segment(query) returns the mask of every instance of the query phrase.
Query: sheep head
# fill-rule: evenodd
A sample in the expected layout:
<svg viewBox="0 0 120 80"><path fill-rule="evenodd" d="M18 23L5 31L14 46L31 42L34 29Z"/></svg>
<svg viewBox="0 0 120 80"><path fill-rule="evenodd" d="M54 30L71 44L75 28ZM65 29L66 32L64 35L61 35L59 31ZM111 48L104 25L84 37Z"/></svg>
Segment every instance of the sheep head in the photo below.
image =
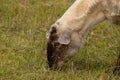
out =
<svg viewBox="0 0 120 80"><path fill-rule="evenodd" d="M73 31L65 27L64 29L63 26L56 23L53 25L52 25L46 36L47 40L47 56L48 64L50 68L52 67L57 68L63 66L73 55L77 52L79 47L80 39L78 36L79 34L77 32L73 32Z"/></svg>

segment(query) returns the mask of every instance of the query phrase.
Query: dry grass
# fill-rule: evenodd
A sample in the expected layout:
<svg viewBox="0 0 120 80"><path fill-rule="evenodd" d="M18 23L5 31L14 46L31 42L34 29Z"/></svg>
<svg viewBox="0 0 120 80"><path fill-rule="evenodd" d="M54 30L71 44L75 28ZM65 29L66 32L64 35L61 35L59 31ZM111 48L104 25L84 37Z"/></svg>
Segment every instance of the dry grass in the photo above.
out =
<svg viewBox="0 0 120 80"><path fill-rule="evenodd" d="M51 24L55 22L64 12L72 3L75 0L60 0L62 1L56 0L0 0L0 80L118 80L118 76L114 76L112 73L112 70L116 61L118 55L120 43L120 27L111 25L107 22L104 22L98 25L92 30L89 33L85 38L83 42L83 45L80 50L78 54L74 57L73 58L71 63L67 66L66 70L58 71L53 71L45 68L46 62L46 53L45 36L46 32L49 28Z"/></svg>

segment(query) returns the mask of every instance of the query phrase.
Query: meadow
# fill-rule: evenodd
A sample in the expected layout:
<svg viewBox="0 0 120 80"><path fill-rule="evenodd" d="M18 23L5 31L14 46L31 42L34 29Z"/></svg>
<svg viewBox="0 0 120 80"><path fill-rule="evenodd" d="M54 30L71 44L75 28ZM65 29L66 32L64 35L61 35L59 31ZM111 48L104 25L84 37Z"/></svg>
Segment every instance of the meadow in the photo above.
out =
<svg viewBox="0 0 120 80"><path fill-rule="evenodd" d="M46 53L46 41L45 37L46 33L52 24L59 18L63 15L63 14L70 6L74 1L75 0L0 0L0 80L120 80L120 77L112 74L112 70L115 66L116 61L119 53L120 53L120 26L110 24L108 21L103 22L97 25L91 30L89 32L86 36L78 53L74 56L69 64L67 64L66 69L61 71L57 70L51 70L47 68L46 67L46 60L47 62Z"/></svg>

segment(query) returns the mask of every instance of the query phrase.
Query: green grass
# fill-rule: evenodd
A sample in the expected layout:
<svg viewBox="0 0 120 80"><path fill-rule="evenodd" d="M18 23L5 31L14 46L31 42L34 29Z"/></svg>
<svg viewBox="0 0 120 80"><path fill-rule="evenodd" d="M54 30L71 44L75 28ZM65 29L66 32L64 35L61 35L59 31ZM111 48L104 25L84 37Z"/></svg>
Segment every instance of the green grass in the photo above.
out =
<svg viewBox="0 0 120 80"><path fill-rule="evenodd" d="M45 68L46 64L46 48L45 35L51 24L55 22L58 18L60 18L67 8L71 5L74 0L22 0L0 0L0 80L118 80L119 77L112 74L112 70L114 66L117 59L119 50L120 42L120 27L113 25L106 21L102 23L97 25L94 29L93 28L85 38L83 42L83 44L77 55L73 57L70 64L67 66L66 70L59 71L55 71L51 70Z"/></svg>

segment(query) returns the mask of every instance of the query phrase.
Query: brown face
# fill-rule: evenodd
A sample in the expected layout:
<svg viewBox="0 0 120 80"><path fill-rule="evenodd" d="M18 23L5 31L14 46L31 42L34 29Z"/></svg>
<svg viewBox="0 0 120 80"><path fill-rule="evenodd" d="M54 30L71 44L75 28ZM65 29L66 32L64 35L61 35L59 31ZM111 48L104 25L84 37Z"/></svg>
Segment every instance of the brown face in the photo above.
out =
<svg viewBox="0 0 120 80"><path fill-rule="evenodd" d="M50 68L53 67L55 68L62 65L64 62L62 62L66 60L64 59L65 57L65 53L68 47L67 45L63 45L58 43L59 42L50 41L52 42L48 42L47 45L47 54L48 64ZM61 62L61 63L60 64L60 62Z"/></svg>
<svg viewBox="0 0 120 80"><path fill-rule="evenodd" d="M61 31L60 35L59 33L58 35L58 31L55 26L53 28L52 26L47 35L47 54L48 64L50 68L56 68L60 67L66 63L71 57L72 56L77 52L79 48L79 44L80 40L78 36L78 34L71 34L68 32L67 31L63 32Z"/></svg>

